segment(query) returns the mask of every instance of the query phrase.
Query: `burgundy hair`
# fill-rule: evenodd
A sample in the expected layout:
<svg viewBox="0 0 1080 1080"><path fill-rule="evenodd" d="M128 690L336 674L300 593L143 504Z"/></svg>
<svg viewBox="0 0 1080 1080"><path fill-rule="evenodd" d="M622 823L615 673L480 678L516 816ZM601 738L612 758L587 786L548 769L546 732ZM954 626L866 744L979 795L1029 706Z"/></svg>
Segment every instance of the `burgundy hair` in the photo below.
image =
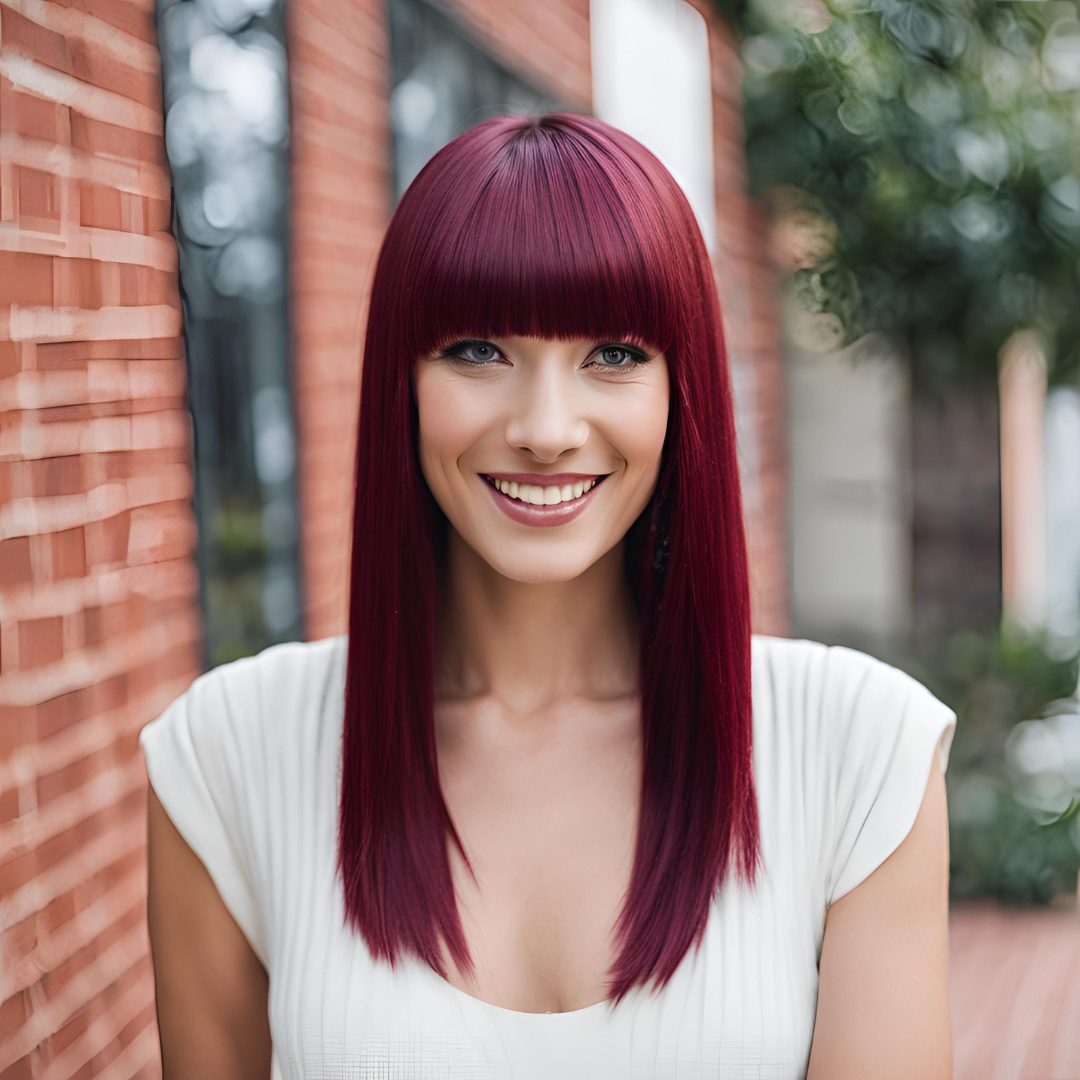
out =
<svg viewBox="0 0 1080 1080"><path fill-rule="evenodd" d="M434 651L437 587L447 524L423 477L418 458L418 416L411 375L414 361L460 337L629 340L628 334L665 352L672 389L666 438L655 494L626 536L626 572L641 615L640 675L643 771L635 862L616 930L619 951L611 973L609 1005L651 978L662 989L692 944L700 944L713 897L728 875L732 851L747 882L754 881L761 853L752 766L751 635L747 563L730 378L715 279L698 224L681 189L655 156L630 136L590 116L561 112L536 117L504 116L487 119L459 135L430 159L403 195L384 236L373 280L366 327L358 433L338 853L347 920L364 938L373 956L395 964L400 949L412 952L444 978L439 936L462 971L473 970L454 896L446 842L449 834L469 864L440 789L434 723Z"/></svg>

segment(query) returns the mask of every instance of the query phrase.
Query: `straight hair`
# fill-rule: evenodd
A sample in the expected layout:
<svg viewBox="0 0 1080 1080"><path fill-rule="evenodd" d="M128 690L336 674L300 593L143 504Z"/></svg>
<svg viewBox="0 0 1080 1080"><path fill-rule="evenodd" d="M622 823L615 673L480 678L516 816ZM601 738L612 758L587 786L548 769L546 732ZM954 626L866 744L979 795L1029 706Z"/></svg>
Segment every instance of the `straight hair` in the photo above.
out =
<svg viewBox="0 0 1080 1080"><path fill-rule="evenodd" d="M390 220L376 261L365 332L356 460L337 863L343 886L346 923L362 935L373 957L395 965L401 952L412 953L445 979L439 937L462 972L473 971L456 904L446 841L450 837L473 872L440 790L434 723L434 674L437 583L444 563L447 522L421 474L412 369L417 360L461 337L626 340L664 351L673 389L660 468L653 497L626 535L625 570L640 616L640 693L643 755L639 818L632 875L616 922L616 958L609 972L609 1007L650 979L659 992L703 935L713 899L733 869L752 884L761 856L752 756L751 635L748 574L730 375L713 268L693 211L679 185L656 157L633 137L591 116L558 112L537 116L499 116L477 123L438 151L411 182Z"/></svg>

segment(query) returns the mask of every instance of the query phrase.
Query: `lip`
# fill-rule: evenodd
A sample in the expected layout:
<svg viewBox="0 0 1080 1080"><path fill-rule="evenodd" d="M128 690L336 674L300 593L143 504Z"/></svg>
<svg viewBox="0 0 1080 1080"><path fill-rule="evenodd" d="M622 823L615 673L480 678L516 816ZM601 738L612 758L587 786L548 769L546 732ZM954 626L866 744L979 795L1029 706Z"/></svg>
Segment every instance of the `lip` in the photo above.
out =
<svg viewBox="0 0 1080 1080"><path fill-rule="evenodd" d="M534 474L478 474L480 481L489 492L498 507L511 519L522 524L540 527L552 527L565 524L575 519L586 509L596 492L602 485L602 478L609 474L590 475L574 474L549 474L543 478L551 485L557 482L559 477L574 477L581 480L597 478L599 482L575 501L548 506L538 506L524 503L505 495L486 479L488 475L501 479L515 479L519 476L538 475ZM573 483L573 479L565 479L561 483ZM529 483L533 481L519 479L518 483Z"/></svg>

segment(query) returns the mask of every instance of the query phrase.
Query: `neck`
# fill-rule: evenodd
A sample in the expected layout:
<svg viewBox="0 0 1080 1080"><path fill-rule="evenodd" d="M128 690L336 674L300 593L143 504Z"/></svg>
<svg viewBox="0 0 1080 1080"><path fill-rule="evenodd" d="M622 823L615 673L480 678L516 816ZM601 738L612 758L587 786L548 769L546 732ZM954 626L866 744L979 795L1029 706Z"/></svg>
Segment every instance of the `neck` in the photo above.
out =
<svg viewBox="0 0 1080 1080"><path fill-rule="evenodd" d="M624 570L624 541L619 543L574 580L547 583L525 583L505 577L489 565L450 526L444 574L439 589L436 641L435 701L490 697L514 714L527 715L572 700L608 701L637 693L638 687L638 614Z"/></svg>

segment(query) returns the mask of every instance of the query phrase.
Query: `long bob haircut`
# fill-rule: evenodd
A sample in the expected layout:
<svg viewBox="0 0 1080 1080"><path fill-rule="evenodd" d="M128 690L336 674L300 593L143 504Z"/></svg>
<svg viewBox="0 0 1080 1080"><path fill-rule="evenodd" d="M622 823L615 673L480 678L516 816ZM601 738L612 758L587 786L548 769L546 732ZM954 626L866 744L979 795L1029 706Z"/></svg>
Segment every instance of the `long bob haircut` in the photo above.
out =
<svg viewBox="0 0 1080 1080"><path fill-rule="evenodd" d="M751 635L747 562L730 377L714 275L699 227L682 190L656 156L624 132L584 114L492 117L464 131L431 158L405 191L389 224L377 259L366 324L357 446L337 865L343 884L346 923L363 936L373 957L395 965L401 950L414 954L445 979L439 936L461 971L473 971L456 904L446 843L451 837L473 873L440 789L434 723L434 654L437 588L444 563L447 521L422 477L418 452L418 413L412 379L415 362L461 337L635 340L664 351L673 389L661 465L652 499L625 536L625 567L640 616L640 684L643 766L635 860L615 929L617 953L608 984L612 1008L636 985L665 986L691 945L700 945L713 900L734 861L747 883L755 881L760 857L757 803L752 768Z"/></svg>

